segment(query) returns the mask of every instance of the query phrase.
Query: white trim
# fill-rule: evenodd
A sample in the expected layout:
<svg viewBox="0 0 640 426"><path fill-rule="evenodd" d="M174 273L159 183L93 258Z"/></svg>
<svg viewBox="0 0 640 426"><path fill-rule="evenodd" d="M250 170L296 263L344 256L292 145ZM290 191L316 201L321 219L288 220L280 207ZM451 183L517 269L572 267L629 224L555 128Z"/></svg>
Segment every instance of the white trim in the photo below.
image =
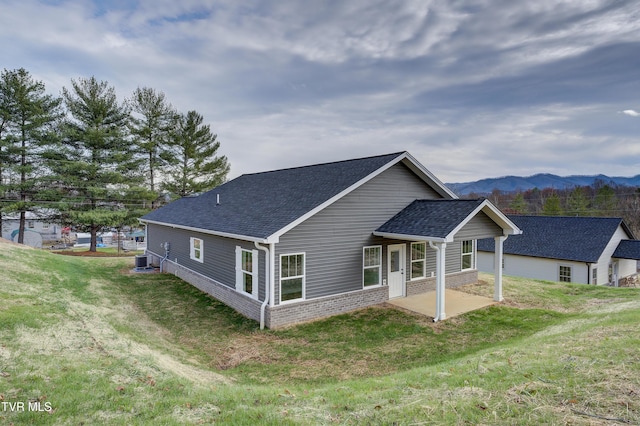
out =
<svg viewBox="0 0 640 426"><path fill-rule="evenodd" d="M374 245L370 246L364 246L362 252L362 289L369 288L383 285L382 271L383 257L382 249L384 247L381 245ZM377 267L378 269L378 277L379 279L377 284L373 284L365 285L365 272L364 274L365 269L374 269L376 266L365 266L365 253L366 249L372 249L378 247L380 256L379 257L379 263Z"/></svg>
<svg viewBox="0 0 640 426"><path fill-rule="evenodd" d="M406 258L406 243L400 243L398 244L391 244L387 246L387 285L389 288L389 298L406 297L406 277L405 273L407 256ZM400 295L391 295L391 284L390 280L392 271L391 270L391 260L392 262L391 252L400 249L399 270L401 277L401 290Z"/></svg>
<svg viewBox="0 0 640 426"><path fill-rule="evenodd" d="M471 220L481 211L482 211L488 216L497 224L502 228L505 235L511 235L522 234L522 231L505 215L486 199L475 209L452 230L445 238L446 242L454 242L454 236ZM511 229L504 229L509 228Z"/></svg>
<svg viewBox="0 0 640 426"><path fill-rule="evenodd" d="M467 271L476 269L475 257L476 247L476 239L470 239L466 240L461 240L461 271ZM467 240L471 242L472 249L470 253L464 253L464 245ZM472 258L470 262L471 264L471 268L464 268L464 260L465 256Z"/></svg>
<svg viewBox="0 0 640 426"><path fill-rule="evenodd" d="M240 246L236 246L236 291L248 295L257 300L259 292L259 251L256 249L245 249ZM251 263L252 271L243 270L243 264L242 259L243 253L251 253ZM252 292L250 293L244 290L244 280L245 274L251 276Z"/></svg>
<svg viewBox="0 0 640 426"><path fill-rule="evenodd" d="M295 253L285 253L279 255L279 304L282 305L306 300L306 264L307 266L306 252L297 252ZM282 300L282 258L286 257L303 255L302 275L290 276L286 277L285 280L301 278L302 280L301 298L299 298L288 300Z"/></svg>
<svg viewBox="0 0 640 426"><path fill-rule="evenodd" d="M169 223L150 220L144 219L139 219L139 222L146 224L144 225L151 224L158 225L167 227L172 228L186 230L211 235L229 238L246 241L262 243L276 243L280 242L277 239L273 241L265 238L252 237L243 235L208 230L206 229L187 226Z"/></svg>
<svg viewBox="0 0 640 426"><path fill-rule="evenodd" d="M437 242L448 242L446 238L438 237L425 236L390 233L374 231L373 235L382 237L386 238L402 240L417 240Z"/></svg>
<svg viewBox="0 0 640 426"><path fill-rule="evenodd" d="M416 159L408 152L405 152L405 158L408 160L409 164L405 163L414 173L419 172L425 175L423 178L426 177L430 182L427 181L428 184L433 187L432 183L438 188L433 188L437 192L444 196L447 195L454 199L460 198L451 190L439 179L431 172L427 169Z"/></svg>
<svg viewBox="0 0 640 426"><path fill-rule="evenodd" d="M194 237L190 237L190 259L201 263L204 263L204 241L200 238ZM196 256L195 251L196 253L195 242L195 241L199 241L199 248L196 250L199 250L200 254L200 256Z"/></svg>
<svg viewBox="0 0 640 426"><path fill-rule="evenodd" d="M427 245L425 241L415 241L410 243L409 250L408 258L409 262L409 278L411 281L418 280L426 278L426 249ZM424 247L424 255L423 259L413 260L412 256L413 248L412 248L414 244L422 244ZM413 274L413 263L422 262L423 266L423 275L414 277Z"/></svg>
<svg viewBox="0 0 640 426"><path fill-rule="evenodd" d="M573 269L572 265L564 264L561 263L556 266L558 266L557 270L558 282L571 283L573 282ZM566 275L562 275L561 272L561 268L567 268L569 273L568 278ZM564 277L569 279L569 281L563 280L560 278Z"/></svg>

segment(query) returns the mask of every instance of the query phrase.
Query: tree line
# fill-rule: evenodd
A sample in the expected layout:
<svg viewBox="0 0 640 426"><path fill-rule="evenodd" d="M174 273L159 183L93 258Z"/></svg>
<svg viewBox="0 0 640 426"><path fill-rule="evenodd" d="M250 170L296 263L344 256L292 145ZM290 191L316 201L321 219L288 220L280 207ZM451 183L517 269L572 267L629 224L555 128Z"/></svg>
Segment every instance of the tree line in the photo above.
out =
<svg viewBox="0 0 640 426"><path fill-rule="evenodd" d="M46 213L48 219L91 234L90 251L96 251L97 232L105 228L116 228L137 223L137 218L166 201L166 197L177 198L209 190L225 181L230 168L227 158L217 154L220 144L201 114L192 110L185 113L178 112L168 101L163 92L147 87L137 88L129 98L119 101L114 87L93 77L72 79L69 87L64 87L60 96L47 95L44 83L36 80L24 68L13 70L4 69L0 76L0 230L3 216L10 214L19 217L18 242L23 243L27 212Z"/></svg>
<svg viewBox="0 0 640 426"><path fill-rule="evenodd" d="M524 191L507 192L498 190L494 190L488 197L490 201L507 214L522 215L620 217L627 223L636 237L640 237L640 187L633 187L618 185L612 182L598 180L591 186L580 186L564 189L556 189L550 188L540 189L536 188ZM468 198L477 198L479 194L469 194Z"/></svg>

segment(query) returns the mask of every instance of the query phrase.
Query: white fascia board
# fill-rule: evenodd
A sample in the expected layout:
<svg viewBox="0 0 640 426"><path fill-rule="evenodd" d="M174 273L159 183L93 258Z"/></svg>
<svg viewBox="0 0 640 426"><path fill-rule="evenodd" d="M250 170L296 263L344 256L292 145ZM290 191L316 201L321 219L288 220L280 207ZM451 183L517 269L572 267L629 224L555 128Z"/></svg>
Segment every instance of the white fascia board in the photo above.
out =
<svg viewBox="0 0 640 426"><path fill-rule="evenodd" d="M422 242L420 241L444 242L452 242L453 239L450 240L446 238L418 235L398 234L394 233L376 232L378 231L374 232L373 231L373 235L382 237L387 238L407 241Z"/></svg>
<svg viewBox="0 0 640 426"><path fill-rule="evenodd" d="M405 152L404 156L410 163L408 167L418 174L423 174L422 178L431 186L437 186L434 189L442 195L451 197L453 199L458 199L459 197L452 191L439 179L423 165L407 152Z"/></svg>
<svg viewBox="0 0 640 426"><path fill-rule="evenodd" d="M409 154L405 152L370 174L329 199L315 208L268 237L269 242L279 242L279 237L292 229L345 196L372 179L401 161Z"/></svg>
<svg viewBox="0 0 640 426"><path fill-rule="evenodd" d="M266 238L262 238L242 235L215 231L193 227L175 224L156 221L151 220L139 219L140 222L145 223L154 224L167 227L186 230L205 234L229 238L246 241L262 243L266 244L271 243L275 243L280 242L276 239L272 239L271 237Z"/></svg>
<svg viewBox="0 0 640 426"><path fill-rule="evenodd" d="M491 203L487 200L485 200L477 207L446 236L447 241L453 241L455 235L471 220L481 211L482 211L498 225L503 229L503 235L515 235L520 234L523 232L498 209Z"/></svg>

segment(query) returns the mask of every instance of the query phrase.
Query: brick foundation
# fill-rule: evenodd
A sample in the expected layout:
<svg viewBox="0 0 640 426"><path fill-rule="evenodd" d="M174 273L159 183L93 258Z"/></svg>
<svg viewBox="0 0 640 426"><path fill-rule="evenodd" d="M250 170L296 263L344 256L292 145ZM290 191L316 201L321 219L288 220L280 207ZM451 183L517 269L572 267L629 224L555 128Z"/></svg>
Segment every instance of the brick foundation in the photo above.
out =
<svg viewBox="0 0 640 426"><path fill-rule="evenodd" d="M327 317L386 302L389 298L388 286L381 286L345 293L275 306L267 306L265 313L265 325L272 329L281 328L288 325ZM171 261L166 260L163 264L163 272L171 273L224 303L248 318L259 321L261 302L238 292L236 290L205 276L199 274ZM475 270L446 275L445 283L447 288L455 288L462 285L477 282L479 273ZM435 290L436 278L431 277L423 280L407 282L406 287L407 296L410 296ZM147 252L153 265L159 266L161 257L151 252Z"/></svg>
<svg viewBox="0 0 640 426"><path fill-rule="evenodd" d="M268 313L266 323L268 327L273 329L300 322L312 320L339 314L374 305L382 303L388 300L388 286L382 286L368 289L319 298L295 303L285 304L267 308Z"/></svg>

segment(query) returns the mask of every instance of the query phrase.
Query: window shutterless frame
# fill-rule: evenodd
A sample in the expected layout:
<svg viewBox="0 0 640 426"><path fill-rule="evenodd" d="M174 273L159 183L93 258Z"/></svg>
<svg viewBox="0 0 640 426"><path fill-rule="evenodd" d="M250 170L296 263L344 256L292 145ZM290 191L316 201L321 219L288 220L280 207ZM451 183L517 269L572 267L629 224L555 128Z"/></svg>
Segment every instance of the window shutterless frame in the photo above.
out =
<svg viewBox="0 0 640 426"><path fill-rule="evenodd" d="M280 255L280 303L286 303L305 299L306 261L305 253L295 253L291 254L284 254Z"/></svg>

